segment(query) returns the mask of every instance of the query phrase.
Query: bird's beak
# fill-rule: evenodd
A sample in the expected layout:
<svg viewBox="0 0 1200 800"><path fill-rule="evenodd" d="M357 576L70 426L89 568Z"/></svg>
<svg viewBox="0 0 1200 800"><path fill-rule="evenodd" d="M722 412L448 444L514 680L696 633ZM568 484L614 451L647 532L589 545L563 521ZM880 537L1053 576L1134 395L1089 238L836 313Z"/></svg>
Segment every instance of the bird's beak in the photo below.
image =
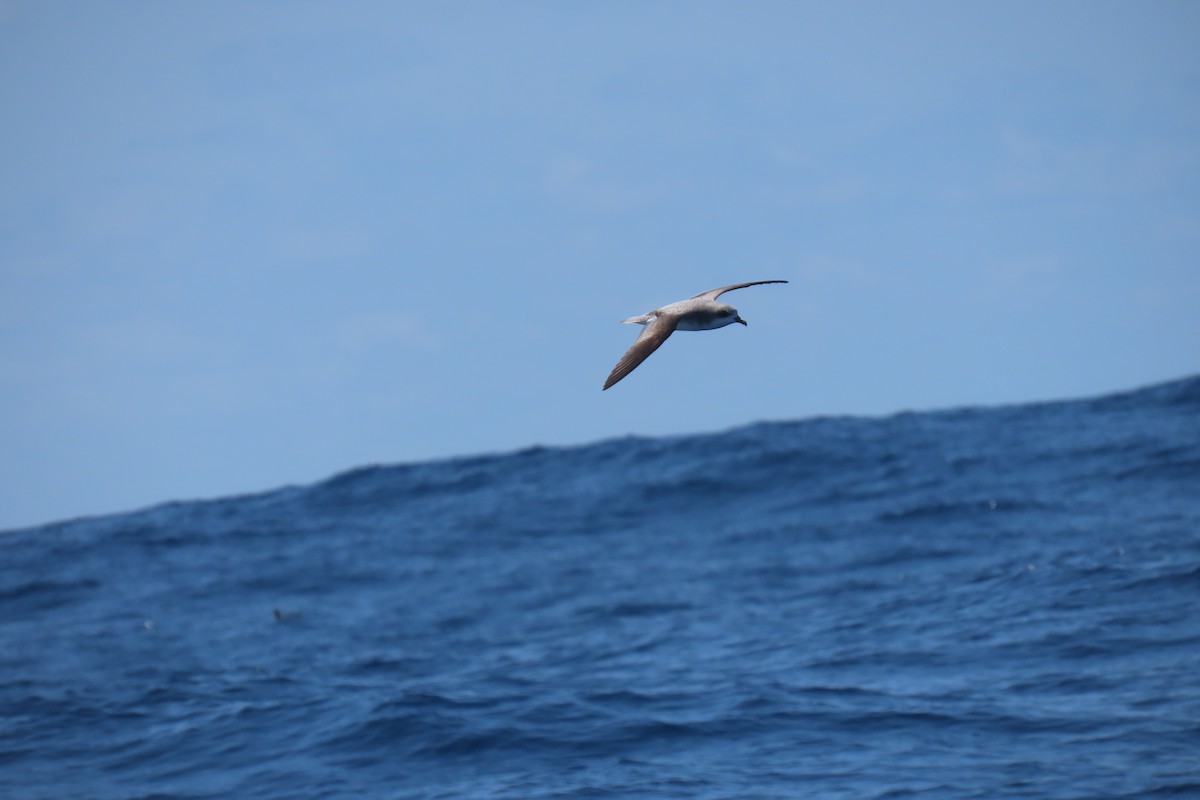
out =
<svg viewBox="0 0 1200 800"><path fill-rule="evenodd" d="M745 326L748 326L748 323L743 319L739 316L735 318L735 322L739 323Z"/></svg>

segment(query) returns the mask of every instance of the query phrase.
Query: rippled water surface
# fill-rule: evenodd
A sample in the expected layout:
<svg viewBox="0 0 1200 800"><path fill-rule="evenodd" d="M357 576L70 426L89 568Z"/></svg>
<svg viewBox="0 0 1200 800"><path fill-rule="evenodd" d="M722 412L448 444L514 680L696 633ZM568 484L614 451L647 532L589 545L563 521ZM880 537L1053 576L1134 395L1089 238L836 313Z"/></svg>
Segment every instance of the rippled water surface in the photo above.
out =
<svg viewBox="0 0 1200 800"><path fill-rule="evenodd" d="M609 441L596 445L352 471L310 486L0 534L0 796L18 798L568 798L1068 798L1200 796L1200 377L1111 397L1053 404L753 425L718 435Z"/></svg>

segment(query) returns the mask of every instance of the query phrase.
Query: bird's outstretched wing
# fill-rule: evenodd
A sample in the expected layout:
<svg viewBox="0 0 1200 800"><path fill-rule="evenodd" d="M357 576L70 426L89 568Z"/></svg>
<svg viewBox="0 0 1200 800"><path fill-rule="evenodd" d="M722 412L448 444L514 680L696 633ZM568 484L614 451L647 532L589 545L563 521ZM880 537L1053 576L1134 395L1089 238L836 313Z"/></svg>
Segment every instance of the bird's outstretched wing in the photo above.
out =
<svg viewBox="0 0 1200 800"><path fill-rule="evenodd" d="M775 283L788 283L788 280L760 280L729 285L705 291L695 295L692 299L706 298L712 300L714 300L722 294L726 292L755 285Z"/></svg>
<svg viewBox="0 0 1200 800"><path fill-rule="evenodd" d="M603 389L606 390L629 374L663 343L676 330L676 318L665 315L658 315L650 322L646 324L638 337L616 365L606 380Z"/></svg>

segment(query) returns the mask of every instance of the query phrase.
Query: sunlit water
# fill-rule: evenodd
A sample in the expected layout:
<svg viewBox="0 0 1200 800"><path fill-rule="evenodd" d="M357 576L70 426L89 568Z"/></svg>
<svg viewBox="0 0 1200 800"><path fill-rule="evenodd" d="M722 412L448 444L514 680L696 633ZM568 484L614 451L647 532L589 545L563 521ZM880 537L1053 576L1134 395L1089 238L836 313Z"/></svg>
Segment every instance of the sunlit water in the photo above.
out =
<svg viewBox="0 0 1200 800"><path fill-rule="evenodd" d="M760 424L716 435L611 441L595 445L353 471L315 485L0 534L0 796L15 798L1013 798L1200 797L1200 377L1118 396L1005 408Z"/></svg>

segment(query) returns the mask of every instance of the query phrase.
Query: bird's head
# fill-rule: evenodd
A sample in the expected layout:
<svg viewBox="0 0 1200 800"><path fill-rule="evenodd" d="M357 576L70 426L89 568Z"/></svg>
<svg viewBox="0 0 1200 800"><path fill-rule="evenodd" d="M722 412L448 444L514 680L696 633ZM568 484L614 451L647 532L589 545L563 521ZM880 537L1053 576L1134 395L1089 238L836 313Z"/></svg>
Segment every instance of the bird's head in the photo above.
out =
<svg viewBox="0 0 1200 800"><path fill-rule="evenodd" d="M736 308L728 305L723 305L717 313L719 318L724 320L724 324L741 323L739 324L747 325L746 321L740 317Z"/></svg>

